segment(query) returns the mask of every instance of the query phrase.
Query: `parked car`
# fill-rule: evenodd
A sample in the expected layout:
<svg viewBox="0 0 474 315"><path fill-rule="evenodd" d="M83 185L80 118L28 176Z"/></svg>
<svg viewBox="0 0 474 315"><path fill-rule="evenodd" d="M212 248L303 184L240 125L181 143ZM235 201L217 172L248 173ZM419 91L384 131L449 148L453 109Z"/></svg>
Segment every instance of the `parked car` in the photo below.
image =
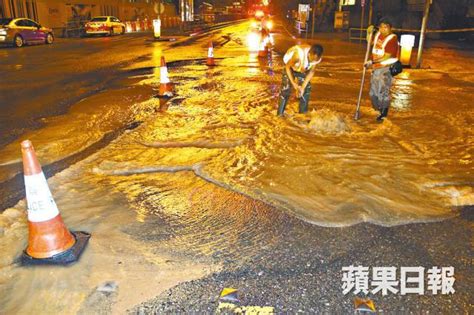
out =
<svg viewBox="0 0 474 315"><path fill-rule="evenodd" d="M125 24L123 23L117 18L113 16L99 16L97 17L93 17L90 21L85 24L85 31L86 35L91 35L100 34L104 35L123 34L125 33Z"/></svg>
<svg viewBox="0 0 474 315"><path fill-rule="evenodd" d="M27 18L0 18L0 44L13 45L17 47L21 47L27 44L43 43L48 44L52 44L54 40L54 35L52 29L41 26L39 23Z"/></svg>

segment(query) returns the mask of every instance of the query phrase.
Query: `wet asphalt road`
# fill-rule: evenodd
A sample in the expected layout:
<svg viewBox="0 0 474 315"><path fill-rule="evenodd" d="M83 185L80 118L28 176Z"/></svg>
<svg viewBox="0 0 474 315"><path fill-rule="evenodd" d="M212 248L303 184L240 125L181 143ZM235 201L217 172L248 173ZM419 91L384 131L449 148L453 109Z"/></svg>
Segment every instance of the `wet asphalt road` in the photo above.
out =
<svg viewBox="0 0 474 315"><path fill-rule="evenodd" d="M52 117L64 117L65 121L75 119L70 110L74 106L90 98L98 97L85 106L97 106L97 102L107 105L116 103L131 104L150 98L154 92L141 89L129 90L129 76L138 75L151 69L133 69L133 65L153 59L152 52L173 50L174 47L193 45L195 41L205 37L216 38L222 42L226 41L218 31L230 23L226 22L217 25L193 37L176 35L174 30L164 31L164 40L159 42L152 41L152 33L148 32L105 37L56 39L53 45L40 45L26 46L20 49L9 47L0 47L0 77L5 78L0 86L0 150L5 147L44 127ZM105 146L126 130L134 129L140 122L135 120L132 112L127 115L124 110L123 116L104 119L102 125L111 125L100 131L102 137L95 142L85 144L83 148L74 152L65 151L58 154L56 159L47 163L44 160L42 165L47 178L94 153ZM0 212L12 206L24 196L23 182L20 163L0 165L0 171L5 171L0 177ZM169 67L173 67L173 62L168 62ZM159 67L159 59L155 65Z"/></svg>
<svg viewBox="0 0 474 315"><path fill-rule="evenodd" d="M131 64L150 59L150 50L153 46L152 33L146 32L106 37L56 39L53 45L44 45L26 46L20 49L9 47L0 47L0 75L2 82L0 89L0 148L21 135L27 130L35 129L42 126L41 118L67 113L68 109L77 102L112 86L115 78L123 74L123 69ZM178 39L177 43L164 41L160 44L163 50L171 48L175 45L191 44L194 40L228 25L228 23L222 23L208 30L204 30L204 35L199 34L193 38L171 35L177 31L169 30L162 31L165 37Z"/></svg>
<svg viewBox="0 0 474 315"><path fill-rule="evenodd" d="M383 297L380 293L368 295L374 302L379 313L388 314L468 314L472 306L472 246L472 207L465 208L456 218L438 223L412 224L387 228L366 223L344 228L325 228L306 223L269 206L218 188L203 190L203 194L211 194L228 203L212 205L219 226L208 228L209 238L230 238L213 242L218 248L229 248L215 253L211 262L223 264L222 270L202 279L184 283L164 292L153 299L127 311L131 314L175 314L179 313L210 314L218 310L220 293L223 288L237 288L240 301L236 306L271 306L277 314L350 314L354 312L353 301L356 296L352 293L342 294L342 268L349 266L383 267L387 266L404 267L421 266L426 268L454 266L456 279L454 295L433 295L426 290L424 296L392 294ZM172 228L160 220L140 226L147 242L157 242ZM191 240L188 245L180 246L185 257L198 261L209 259L197 253L196 244ZM247 236L244 229L232 232L237 217L241 217L250 230L258 229L258 235ZM203 223L195 218L186 229L193 235L204 232L198 230ZM252 222L258 222L258 228L251 228ZM240 205L248 205L242 209L234 208ZM203 208L210 206L204 203Z"/></svg>
<svg viewBox="0 0 474 315"><path fill-rule="evenodd" d="M26 46L20 49L5 47L0 48L0 76L7 79L2 81L0 88L0 148L22 137L26 133L42 128L46 118L59 115L67 115L71 106L106 89L112 89L117 86L117 79L123 78L123 67L144 58L147 53L143 51L143 44L149 41L149 33L142 34L129 34L122 36L62 39L58 37L53 45L42 45ZM134 127L130 120L116 121L114 126L104 134L103 138L85 149L51 163L42 164L47 178L88 156L103 147L127 128ZM19 173L14 177L0 183L2 211L18 202L24 195L23 174ZM21 172L21 164L14 164L5 169L5 175L10 170Z"/></svg>
<svg viewBox="0 0 474 315"><path fill-rule="evenodd" d="M4 145L23 133L25 128L35 128L41 125L39 118L51 115L65 113L70 105L88 94L96 92L113 76L113 71L102 71L113 66L118 61L116 55L113 62L109 59L104 60L105 50L111 46L120 42L124 38L114 38L71 40L66 41L59 39L52 45L42 45L25 47L21 49L3 48L0 51L2 62L0 66L1 77L9 79L4 81L0 89L0 100L2 116L0 122L2 137L0 145ZM85 42L93 40L97 42L89 42L86 46Z"/></svg>

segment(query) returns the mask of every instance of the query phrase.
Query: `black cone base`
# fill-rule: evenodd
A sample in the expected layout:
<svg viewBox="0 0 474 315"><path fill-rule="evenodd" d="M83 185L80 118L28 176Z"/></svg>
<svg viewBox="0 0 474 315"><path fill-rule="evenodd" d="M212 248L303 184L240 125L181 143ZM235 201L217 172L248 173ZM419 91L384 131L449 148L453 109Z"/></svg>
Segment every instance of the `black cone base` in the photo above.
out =
<svg viewBox="0 0 474 315"><path fill-rule="evenodd" d="M90 233L80 231L78 232L71 232L76 240L75 244L72 247L65 251L48 258L34 258L30 256L24 251L20 259L20 263L24 266L31 265L67 265L78 261L86 246L91 235Z"/></svg>

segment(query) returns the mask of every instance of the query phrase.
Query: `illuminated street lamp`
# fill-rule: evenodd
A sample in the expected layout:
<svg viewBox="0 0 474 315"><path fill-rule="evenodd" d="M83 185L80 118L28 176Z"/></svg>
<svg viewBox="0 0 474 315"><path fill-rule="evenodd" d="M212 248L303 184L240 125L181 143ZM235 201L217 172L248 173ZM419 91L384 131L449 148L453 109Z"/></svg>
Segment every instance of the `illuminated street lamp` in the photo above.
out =
<svg viewBox="0 0 474 315"><path fill-rule="evenodd" d="M161 36L161 21L159 17L158 19L154 19L153 22L154 37L155 39L159 39Z"/></svg>
<svg viewBox="0 0 474 315"><path fill-rule="evenodd" d="M262 18L264 16L264 12L261 10L257 10L255 14L255 17L260 18Z"/></svg>
<svg viewBox="0 0 474 315"><path fill-rule="evenodd" d="M126 22L126 31L127 33L131 33L132 31L132 27L131 22Z"/></svg>
<svg viewBox="0 0 474 315"><path fill-rule="evenodd" d="M401 36L400 44L401 46L400 62L404 65L408 65L410 64L412 49L414 46L415 40L415 36L413 35L405 34Z"/></svg>

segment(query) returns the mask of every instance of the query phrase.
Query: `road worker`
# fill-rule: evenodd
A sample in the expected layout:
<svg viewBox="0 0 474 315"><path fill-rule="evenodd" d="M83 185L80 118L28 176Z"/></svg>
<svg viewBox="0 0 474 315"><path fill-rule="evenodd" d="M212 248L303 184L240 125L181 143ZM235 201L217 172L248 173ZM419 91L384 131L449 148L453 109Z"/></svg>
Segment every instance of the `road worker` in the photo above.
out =
<svg viewBox="0 0 474 315"><path fill-rule="evenodd" d="M283 57L285 67L282 79L282 84L279 97L278 116L283 116L292 88L296 91L296 95L299 99L299 113L307 113L311 89L311 84L310 82L314 75L316 67L322 60L323 48L322 46L317 44L311 45L302 44L304 45L296 45L290 48Z"/></svg>
<svg viewBox="0 0 474 315"><path fill-rule="evenodd" d="M391 22L384 18L381 18L379 24L379 28L374 37L372 36L373 40L372 57L365 65L368 68L372 68L371 84L369 96L370 95L373 108L381 112L377 119L378 122L382 122L387 117L391 101L390 92L392 84L392 75L390 71L390 66L397 62L398 50L399 49L397 35L392 33L392 26ZM367 31L368 37L374 31L374 27L370 26Z"/></svg>

